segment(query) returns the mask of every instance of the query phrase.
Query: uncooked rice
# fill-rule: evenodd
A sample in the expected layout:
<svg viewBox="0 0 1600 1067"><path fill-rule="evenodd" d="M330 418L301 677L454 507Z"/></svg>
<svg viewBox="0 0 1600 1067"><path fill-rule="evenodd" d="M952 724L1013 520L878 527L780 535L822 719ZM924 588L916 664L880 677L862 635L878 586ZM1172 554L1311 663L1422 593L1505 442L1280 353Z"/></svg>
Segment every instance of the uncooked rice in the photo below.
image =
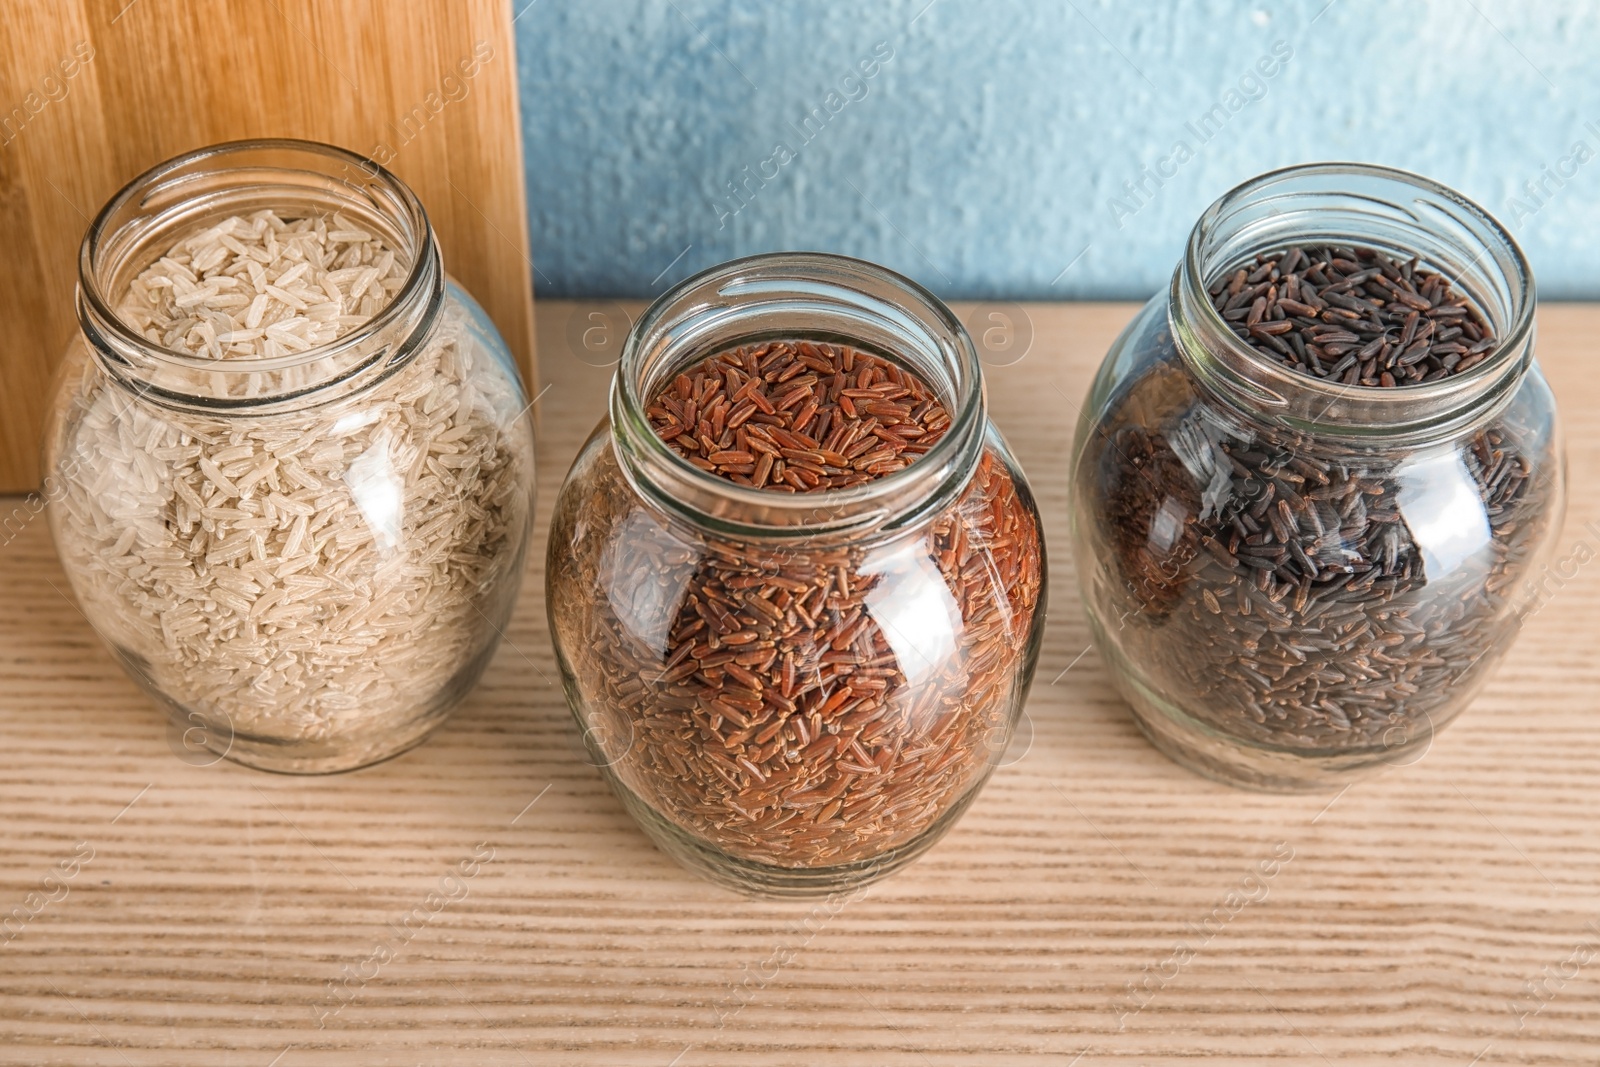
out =
<svg viewBox="0 0 1600 1067"><path fill-rule="evenodd" d="M614 448L600 451L581 475L581 505L559 504L550 542L551 616L583 727L626 799L699 842L745 861L791 870L870 862L907 847L959 811L991 770L1028 684L1031 641L1043 594L1044 560L1032 498L997 448L986 449L955 502L908 530L873 538L763 542L660 521L643 505ZM800 339L767 339L714 353L661 384L646 409L652 428L684 462L726 480L776 494L851 489L916 464L948 429L952 418L931 386L899 362L848 344Z"/></svg>
<svg viewBox="0 0 1600 1067"><path fill-rule="evenodd" d="M268 209L244 217L234 216L180 240L162 257L136 277L117 309L118 317L150 341L167 349L215 358L283 356L329 343L374 317L404 285L408 267L376 234L335 213L331 219L320 215L287 222Z"/></svg>
<svg viewBox="0 0 1600 1067"><path fill-rule="evenodd" d="M57 539L86 615L154 689L242 734L279 742L361 743L379 751L450 702L453 682L492 641L491 619L514 590L529 508L531 436L517 426L524 405L519 390L447 307L432 338L401 368L364 395L282 414L221 417L140 403L86 362L81 385L69 402L62 471L71 471L56 512ZM401 289L409 267L378 236L338 215L286 220L264 211L211 225L179 241L134 280L118 306L118 316L155 345L221 360L287 355L329 343L374 317ZM202 396L210 378L248 378L179 370Z"/></svg>

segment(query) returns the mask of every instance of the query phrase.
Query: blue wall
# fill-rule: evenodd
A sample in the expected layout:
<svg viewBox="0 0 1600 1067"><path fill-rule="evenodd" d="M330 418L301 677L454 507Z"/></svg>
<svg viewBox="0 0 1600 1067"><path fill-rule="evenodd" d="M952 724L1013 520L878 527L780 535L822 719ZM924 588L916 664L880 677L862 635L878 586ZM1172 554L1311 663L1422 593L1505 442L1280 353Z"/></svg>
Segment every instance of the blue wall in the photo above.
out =
<svg viewBox="0 0 1600 1067"><path fill-rule="evenodd" d="M1545 297L1600 298L1600 8L1513 0L1311 0L1305 3L917 0L764 4L749 0L532 0L515 0L531 224L543 296L647 296L721 259L778 248L822 248L884 262L949 297L1102 298L1145 296L1166 281L1195 216L1227 187L1268 168L1317 159L1362 159L1418 170L1455 187L1494 210L1526 246ZM1237 107L1203 144L1184 128L1217 103ZM1124 185L1163 161L1170 178L1130 196ZM1172 151L1183 138L1195 154L1179 164Z"/></svg>

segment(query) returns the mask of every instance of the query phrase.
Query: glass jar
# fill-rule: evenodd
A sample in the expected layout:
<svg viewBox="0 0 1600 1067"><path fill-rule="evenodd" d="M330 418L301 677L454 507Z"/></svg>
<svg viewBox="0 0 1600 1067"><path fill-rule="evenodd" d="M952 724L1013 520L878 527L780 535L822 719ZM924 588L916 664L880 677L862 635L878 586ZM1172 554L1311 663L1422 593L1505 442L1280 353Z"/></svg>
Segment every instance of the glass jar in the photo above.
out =
<svg viewBox="0 0 1600 1067"><path fill-rule="evenodd" d="M967 333L942 303L910 281L870 264L831 255L784 253L726 263L679 285L649 308L628 337L611 390L610 415L583 446L557 499L549 545L546 602L567 696L590 751L629 811L659 847L693 870L739 891L812 896L866 883L911 861L946 831L973 799L1005 749L1035 669L1044 612L1045 560L1037 510L1026 482L987 414L978 360ZM909 370L939 397L952 419L943 437L906 468L853 487L791 494L743 486L698 469L668 447L653 429L646 411L664 385L708 355L769 339L850 345Z"/></svg>
<svg viewBox="0 0 1600 1067"><path fill-rule="evenodd" d="M1143 731L1161 751L1198 772L1239 785L1282 791L1334 788L1364 770L1421 758L1435 733L1466 707L1514 640L1564 512L1564 468L1554 401L1534 357L1534 282L1516 242L1484 210L1448 189L1406 172L1364 165L1331 164L1288 168L1242 184L1211 206L1196 224L1168 292L1152 300L1115 341L1092 386L1078 429L1073 458L1072 534L1082 596L1097 643ZM1366 248L1450 278L1500 339L1487 359L1453 376L1382 389L1320 378L1277 362L1235 336L1207 294L1261 257L1308 244Z"/></svg>
<svg viewBox="0 0 1600 1067"><path fill-rule="evenodd" d="M491 656L518 590L532 510L533 445L527 400L512 357L482 309L445 274L435 235L415 194L379 166L335 147L301 141L251 141L213 146L166 161L132 181L106 205L85 236L79 260L78 322L57 380L44 459L51 529L82 612L130 675L168 711L186 739L252 767L305 774L345 770L388 758L419 742L475 684ZM219 247L250 230L272 251L230 261L245 276L292 259L323 259L289 232L298 225L393 253L343 279L340 303L307 304L311 266L261 275L309 310L250 313L258 329L240 332L205 296L238 284L206 280ZM133 324L137 280L156 265L190 308L208 348L165 347ZM335 341L314 344L313 314L331 324L345 297L355 313ZM261 355L240 356L222 348L254 334L285 339ZM396 290L383 305L380 266ZM168 255L191 238L195 255Z"/></svg>

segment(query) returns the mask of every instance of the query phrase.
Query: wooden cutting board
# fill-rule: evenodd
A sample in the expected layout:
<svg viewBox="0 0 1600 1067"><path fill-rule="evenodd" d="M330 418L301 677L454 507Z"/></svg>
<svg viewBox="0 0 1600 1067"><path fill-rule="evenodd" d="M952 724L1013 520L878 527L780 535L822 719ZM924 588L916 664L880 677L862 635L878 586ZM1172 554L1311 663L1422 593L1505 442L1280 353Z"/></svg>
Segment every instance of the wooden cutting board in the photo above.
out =
<svg viewBox="0 0 1600 1067"><path fill-rule="evenodd" d="M448 270L484 305L534 381L532 266L528 245L510 0L0 0L0 493L35 487L43 412L53 369L72 331L77 249L91 218L119 187L158 161L210 143L253 137L301 137L337 144L385 163L416 190L439 233Z"/></svg>

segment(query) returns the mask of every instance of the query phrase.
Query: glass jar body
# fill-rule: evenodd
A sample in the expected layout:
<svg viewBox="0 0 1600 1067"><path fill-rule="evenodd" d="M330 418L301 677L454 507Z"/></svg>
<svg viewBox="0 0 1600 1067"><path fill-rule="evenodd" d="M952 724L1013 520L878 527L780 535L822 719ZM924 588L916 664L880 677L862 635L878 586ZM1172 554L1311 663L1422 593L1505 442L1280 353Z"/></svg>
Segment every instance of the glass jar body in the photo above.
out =
<svg viewBox="0 0 1600 1067"><path fill-rule="evenodd" d="M1044 557L1037 508L1013 459L992 426L985 430L981 459L949 505L889 533L799 540L725 535L664 511L638 491L620 464L609 420L588 440L567 477L553 515L547 570L547 606L566 693L591 755L654 843L691 869L738 890L780 896L835 892L886 875L919 855L949 828L976 795L1004 752L1033 675L1044 616Z"/></svg>
<svg viewBox="0 0 1600 1067"><path fill-rule="evenodd" d="M533 444L523 388L510 353L481 308L453 282L445 282L442 304L378 379L326 401L217 410L169 404L109 373L82 332L72 340L59 373L45 452L46 488L55 543L83 612L130 675L169 712L185 743L258 768L303 774L344 770L383 760L418 743L474 685L490 658L518 590L532 512Z"/></svg>
<svg viewBox="0 0 1600 1067"><path fill-rule="evenodd" d="M1532 359L1500 408L1426 440L1303 434L1223 400L1198 379L1183 352L1183 313L1166 294L1150 302L1115 342L1095 380L1078 429L1073 462L1072 535L1083 602L1111 675L1147 736L1180 764L1235 784L1278 790L1331 789L1366 769L1422 758L1433 736L1466 707L1510 646L1533 598L1564 509L1564 472L1554 400Z"/></svg>

